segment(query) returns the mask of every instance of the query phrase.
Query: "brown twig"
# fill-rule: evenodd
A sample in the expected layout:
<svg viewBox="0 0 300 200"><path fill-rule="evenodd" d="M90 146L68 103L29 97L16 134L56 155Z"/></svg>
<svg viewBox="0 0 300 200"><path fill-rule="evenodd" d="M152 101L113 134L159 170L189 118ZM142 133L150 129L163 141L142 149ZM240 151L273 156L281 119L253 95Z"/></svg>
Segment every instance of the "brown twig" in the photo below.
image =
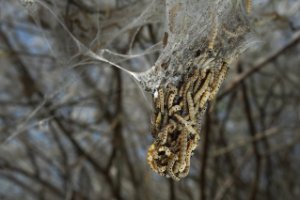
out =
<svg viewBox="0 0 300 200"><path fill-rule="evenodd" d="M208 158L209 144L210 122L211 124L210 116L210 112L206 112L206 124L203 139L204 137L204 142L202 151L203 153L201 161L201 165L200 180L200 194L201 200L205 200L206 198L206 171ZM208 104L208 111L210 106Z"/></svg>
<svg viewBox="0 0 300 200"><path fill-rule="evenodd" d="M212 153L211 157L218 157L231 152L237 149L247 145L256 141L263 140L261 139L266 138L274 135L280 133L278 130L279 129L274 127L269 129L261 133L257 133L254 137L248 140L241 140L229 146L219 149Z"/></svg>
<svg viewBox="0 0 300 200"><path fill-rule="evenodd" d="M247 119L248 124L249 132L252 138L255 138L257 132L256 130L255 123L253 119L252 108L251 110L250 100L247 91L248 90L247 87L246 83L243 81L241 82L242 98L243 96L245 114ZM258 187L259 178L261 173L261 158L258 146L258 142L254 140L253 141L252 146L254 151L254 155L256 160L255 177L254 178L252 187L251 192L249 198L249 200L255 200L256 198ZM242 72L242 70L241 66L238 67L239 71Z"/></svg>
<svg viewBox="0 0 300 200"><path fill-rule="evenodd" d="M242 73L235 78L223 91L219 96L218 94L217 100L220 100L230 93L233 90L243 81L249 77L253 74L257 72L267 65L269 63L276 59L288 50L296 46L300 41L300 31L297 31L292 37L292 39L283 47L279 49L273 53L266 57L259 60L257 64L256 64L248 70Z"/></svg>

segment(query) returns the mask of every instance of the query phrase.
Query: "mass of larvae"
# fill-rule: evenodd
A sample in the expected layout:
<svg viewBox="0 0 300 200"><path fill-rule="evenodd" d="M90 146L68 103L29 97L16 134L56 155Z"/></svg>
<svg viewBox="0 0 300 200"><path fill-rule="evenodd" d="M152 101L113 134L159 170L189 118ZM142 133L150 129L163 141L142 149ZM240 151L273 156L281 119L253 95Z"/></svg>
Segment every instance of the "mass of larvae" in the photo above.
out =
<svg viewBox="0 0 300 200"><path fill-rule="evenodd" d="M154 114L152 120L152 134L154 138L153 144L149 147L148 151L147 160L152 170L153 170L161 176L170 177L174 180L178 181L182 178L188 175L190 168L190 162L193 152L196 148L200 139L200 130L202 118L207 106L207 102L214 99L227 72L228 68L226 63L220 63L219 66L201 69L195 68L189 70L176 85L171 83L159 87L153 95L154 107Z"/></svg>

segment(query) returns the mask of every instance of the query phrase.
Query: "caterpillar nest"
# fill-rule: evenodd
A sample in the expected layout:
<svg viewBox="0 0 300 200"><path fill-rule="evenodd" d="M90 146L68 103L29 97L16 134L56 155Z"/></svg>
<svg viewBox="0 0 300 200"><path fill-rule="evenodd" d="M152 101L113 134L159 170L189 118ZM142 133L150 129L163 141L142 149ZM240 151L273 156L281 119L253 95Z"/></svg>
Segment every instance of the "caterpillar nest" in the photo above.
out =
<svg viewBox="0 0 300 200"><path fill-rule="evenodd" d="M200 137L201 119L206 109L207 102L213 99L216 95L228 69L228 65L224 62L213 68L205 69L191 68L188 72L176 86L170 83L166 86L160 86L153 95L155 112L152 119L152 133L155 139L148 151L147 161L152 169L157 173L163 176L169 177L177 181L188 175L190 167L190 160L192 155L198 144Z"/></svg>

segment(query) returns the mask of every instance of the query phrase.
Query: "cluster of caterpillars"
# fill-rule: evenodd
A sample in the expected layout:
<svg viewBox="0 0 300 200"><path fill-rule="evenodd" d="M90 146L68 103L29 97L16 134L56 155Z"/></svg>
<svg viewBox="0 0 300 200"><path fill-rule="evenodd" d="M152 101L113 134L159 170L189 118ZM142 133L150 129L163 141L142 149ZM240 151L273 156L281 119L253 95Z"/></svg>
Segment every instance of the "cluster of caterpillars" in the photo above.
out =
<svg viewBox="0 0 300 200"><path fill-rule="evenodd" d="M177 181L188 175L190 168L190 160L193 153L197 146L200 139L200 135L201 119L206 109L207 102L214 99L227 72L228 68L227 64L223 62L215 67L205 68L199 69L195 67L189 70L176 85L171 83L159 87L153 95L154 105L154 114L152 120L152 133L155 140L148 150L147 160L151 168L157 173L163 176L172 178L172 179Z"/></svg>
<svg viewBox="0 0 300 200"><path fill-rule="evenodd" d="M155 140L148 150L147 160L151 168L157 173L163 176L172 178L177 181L188 175L190 168L190 160L193 153L197 146L200 139L200 132L202 117L205 112L208 102L214 99L224 79L228 69L227 63L223 61L216 62L217 58L213 58L215 54L215 47L218 35L219 25L217 17L214 21L207 47L208 51L201 56L196 58L195 61L197 66L191 67L185 75L180 80L175 83L161 84L153 94L154 106L155 111L152 120L152 134ZM252 8L252 0L245 0L246 11L250 15ZM235 37L239 35L230 32L224 28L225 33ZM197 67L202 64L205 67Z"/></svg>

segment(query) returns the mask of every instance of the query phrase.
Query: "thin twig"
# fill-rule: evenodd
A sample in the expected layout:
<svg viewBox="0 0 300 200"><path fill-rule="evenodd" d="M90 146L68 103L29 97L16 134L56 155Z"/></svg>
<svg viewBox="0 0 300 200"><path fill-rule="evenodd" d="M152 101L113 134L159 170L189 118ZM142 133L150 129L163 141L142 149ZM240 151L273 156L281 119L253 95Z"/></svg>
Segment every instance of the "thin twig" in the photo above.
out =
<svg viewBox="0 0 300 200"><path fill-rule="evenodd" d="M269 63L276 59L281 55L291 48L295 47L300 41L300 31L297 31L292 37L292 39L283 47L279 49L273 53L266 57L259 60L257 64L256 64L248 70L237 76L223 91L219 96L218 94L217 100L221 100L223 98L227 95L238 86L241 82L260 70L264 67Z"/></svg>
<svg viewBox="0 0 300 200"><path fill-rule="evenodd" d="M212 153L211 157L218 157L231 152L239 148L243 147L252 143L256 141L258 141L264 138L266 138L274 135L280 133L278 128L277 127L273 127L269 129L268 129L262 133L258 133L252 138L248 140L241 140L227 147L219 149Z"/></svg>

